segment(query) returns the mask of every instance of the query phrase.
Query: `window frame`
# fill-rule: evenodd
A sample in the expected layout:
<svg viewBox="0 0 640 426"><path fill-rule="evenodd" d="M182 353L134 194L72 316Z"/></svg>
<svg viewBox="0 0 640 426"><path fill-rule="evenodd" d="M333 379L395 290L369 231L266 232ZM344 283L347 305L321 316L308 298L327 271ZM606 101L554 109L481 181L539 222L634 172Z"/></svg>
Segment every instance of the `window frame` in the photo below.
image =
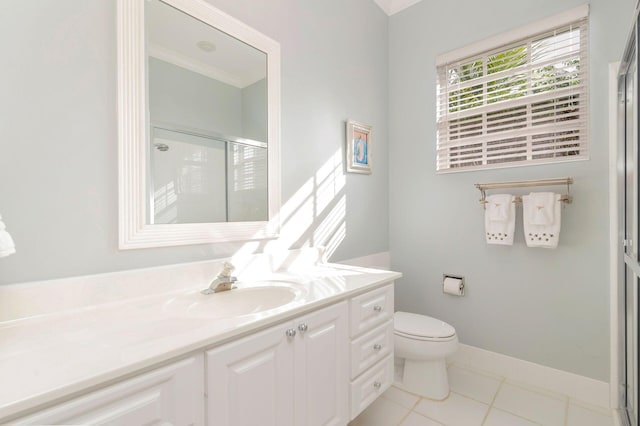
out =
<svg viewBox="0 0 640 426"><path fill-rule="evenodd" d="M447 173L585 160L589 160L589 55L588 18L589 6L586 4L545 19L438 56L436 60L437 82L437 120L436 173ZM544 61L537 57L532 58L532 51L545 47L545 41L552 41L560 46L561 34L569 29L567 41L578 33L579 41L577 50L568 49L568 53L548 55L546 69L562 58L578 57L577 66L564 77L559 73L542 73ZM514 52L512 59L525 61L492 73L486 66L498 54L509 60L508 52ZM496 86L496 82L504 77L507 83L513 85L512 94L504 95L504 86ZM450 103L451 93L456 93L454 103ZM493 93L487 92L491 84L495 84ZM503 120L494 123L492 128L492 119ZM533 79L537 72L539 80ZM449 74L454 69L459 73ZM515 119L509 119L512 112Z"/></svg>

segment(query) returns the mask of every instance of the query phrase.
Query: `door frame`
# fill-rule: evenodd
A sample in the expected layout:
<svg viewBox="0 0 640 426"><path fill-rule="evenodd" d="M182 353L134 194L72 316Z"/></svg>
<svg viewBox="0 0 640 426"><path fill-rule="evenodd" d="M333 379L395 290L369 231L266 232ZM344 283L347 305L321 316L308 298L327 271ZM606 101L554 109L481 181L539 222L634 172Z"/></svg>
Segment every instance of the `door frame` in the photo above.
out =
<svg viewBox="0 0 640 426"><path fill-rule="evenodd" d="M628 143L626 139L627 127L626 97L627 91L624 76L628 73L629 65L638 66L637 24L638 10L636 9L632 30L628 38L621 62L609 64L609 186L610 232L610 339L611 346L610 365L610 402L616 425L636 424L640 403L637 388L640 379L637 375L638 365L633 366L637 377L633 378L635 405L629 417L627 407L627 345L627 315L626 311L627 283L627 269L629 268L640 278L640 266L636 259L628 263L629 258L623 245L628 237L626 232L627 194L627 153ZM636 104L640 101L637 77L634 81L633 99ZM640 160L634 157L635 167L640 166ZM637 151L638 139L631 141ZM639 121L637 115L634 119L636 127ZM633 190L638 191L637 180ZM633 139L638 138L634 130ZM637 336L638 330L632 330ZM634 234L633 239L639 238Z"/></svg>
<svg viewBox="0 0 640 426"><path fill-rule="evenodd" d="M609 205L610 227L610 327L610 404L615 416L620 416L622 412L624 400L622 384L625 380L624 365L624 353L623 349L624 335L624 296L619 290L620 282L624 277L620 272L623 261L620 245L620 217L623 200L619 193L620 189L618 169L625 166L620 156L624 156L624 149L620 145L618 138L618 82L620 62L609 63ZM617 424L624 424L619 417Z"/></svg>

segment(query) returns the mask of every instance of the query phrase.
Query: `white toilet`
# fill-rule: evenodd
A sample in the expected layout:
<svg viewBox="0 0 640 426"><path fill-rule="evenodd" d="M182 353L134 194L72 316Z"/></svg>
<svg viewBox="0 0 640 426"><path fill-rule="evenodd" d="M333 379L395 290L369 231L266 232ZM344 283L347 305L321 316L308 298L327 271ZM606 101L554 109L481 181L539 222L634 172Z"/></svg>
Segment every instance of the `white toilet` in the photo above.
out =
<svg viewBox="0 0 640 426"><path fill-rule="evenodd" d="M449 387L446 366L446 357L456 351L458 344L458 339L454 327L444 322L428 316L404 312L395 312L394 317L394 334L395 356L405 359L401 387L408 391L430 399L439 400L445 399L449 394Z"/></svg>

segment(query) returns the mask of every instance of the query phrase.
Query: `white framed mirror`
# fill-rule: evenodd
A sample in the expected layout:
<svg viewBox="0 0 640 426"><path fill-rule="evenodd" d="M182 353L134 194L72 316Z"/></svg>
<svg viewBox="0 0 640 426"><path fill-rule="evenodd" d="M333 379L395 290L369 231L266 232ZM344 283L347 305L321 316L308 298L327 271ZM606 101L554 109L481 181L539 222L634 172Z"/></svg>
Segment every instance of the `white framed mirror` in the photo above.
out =
<svg viewBox="0 0 640 426"><path fill-rule="evenodd" d="M119 240L120 249L126 249L276 238L279 232L280 184L279 150L280 94L280 48L278 43L202 0L118 0Z"/></svg>

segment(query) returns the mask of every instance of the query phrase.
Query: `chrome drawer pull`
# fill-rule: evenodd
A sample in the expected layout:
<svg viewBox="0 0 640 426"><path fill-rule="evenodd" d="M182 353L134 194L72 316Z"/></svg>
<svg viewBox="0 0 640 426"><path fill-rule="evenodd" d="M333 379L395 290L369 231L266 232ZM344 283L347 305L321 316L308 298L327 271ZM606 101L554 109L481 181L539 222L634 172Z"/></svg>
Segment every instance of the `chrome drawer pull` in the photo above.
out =
<svg viewBox="0 0 640 426"><path fill-rule="evenodd" d="M382 383L378 381L375 381L373 384L374 388L376 389L380 389L382 385Z"/></svg>
<svg viewBox="0 0 640 426"><path fill-rule="evenodd" d="M306 323L302 323L298 325L298 330L302 333L306 332L308 329L308 325Z"/></svg>
<svg viewBox="0 0 640 426"><path fill-rule="evenodd" d="M373 310L377 312L381 312L382 310L382 306L378 305L375 305L373 308Z"/></svg>
<svg viewBox="0 0 640 426"><path fill-rule="evenodd" d="M295 337L296 333L296 330L292 328L286 330L286 336L290 338L291 338Z"/></svg>
<svg viewBox="0 0 640 426"><path fill-rule="evenodd" d="M382 349L382 345L380 344L374 344L373 349L377 351L381 350Z"/></svg>

